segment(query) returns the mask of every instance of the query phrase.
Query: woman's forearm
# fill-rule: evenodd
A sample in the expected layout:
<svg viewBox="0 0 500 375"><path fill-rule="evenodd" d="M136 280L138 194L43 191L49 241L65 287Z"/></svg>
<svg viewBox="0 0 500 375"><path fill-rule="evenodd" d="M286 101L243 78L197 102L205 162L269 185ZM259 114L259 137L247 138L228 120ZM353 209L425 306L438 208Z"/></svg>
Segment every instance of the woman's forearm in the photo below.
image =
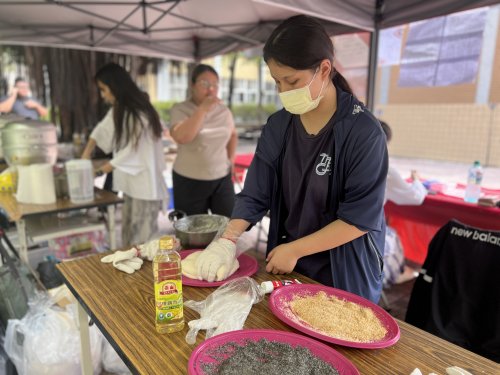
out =
<svg viewBox="0 0 500 375"><path fill-rule="evenodd" d="M339 219L338 219L323 228L309 235L296 240L287 244L299 258L337 247L347 243L365 234L366 232L360 230L355 226L347 223Z"/></svg>
<svg viewBox="0 0 500 375"><path fill-rule="evenodd" d="M170 134L176 143L180 144L184 144L192 142L199 132L201 128L206 115L206 111L200 108L197 108L193 115L182 121L174 125L171 130Z"/></svg>
<svg viewBox="0 0 500 375"><path fill-rule="evenodd" d="M231 219L228 223L221 237L230 239L236 242L241 235L241 234L245 232L246 230L250 225L250 223L245 220L241 219Z"/></svg>
<svg viewBox="0 0 500 375"><path fill-rule="evenodd" d="M93 138L89 138L89 139L82 153L81 158L84 159L90 159L93 151L94 150L96 146L96 142Z"/></svg>
<svg viewBox="0 0 500 375"><path fill-rule="evenodd" d="M230 160L231 164L234 164L234 160L235 158L238 141L238 139L237 134L235 129L234 128L229 141L226 148L227 150L228 159Z"/></svg>

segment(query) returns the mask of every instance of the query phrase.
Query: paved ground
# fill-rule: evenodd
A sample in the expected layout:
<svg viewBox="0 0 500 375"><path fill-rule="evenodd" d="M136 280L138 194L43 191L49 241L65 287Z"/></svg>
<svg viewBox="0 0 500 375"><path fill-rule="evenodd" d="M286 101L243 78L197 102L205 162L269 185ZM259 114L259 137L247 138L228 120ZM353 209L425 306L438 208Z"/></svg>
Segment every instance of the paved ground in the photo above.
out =
<svg viewBox="0 0 500 375"><path fill-rule="evenodd" d="M451 162L411 158L403 158L390 156L390 163L405 177L409 177L412 169L417 170L421 178L428 179L438 180L446 184L466 183L467 172L470 165L466 163ZM483 186L492 189L500 189L500 167L484 167ZM255 151L256 141L244 140L239 140L238 153L246 153Z"/></svg>
<svg viewBox="0 0 500 375"><path fill-rule="evenodd" d="M427 179L435 179L447 184L466 183L467 174L470 164L463 163L417 159L391 157L390 161L395 168L405 177L409 177L411 169L416 169L421 177ZM483 167L483 186L492 189L500 189L500 167Z"/></svg>

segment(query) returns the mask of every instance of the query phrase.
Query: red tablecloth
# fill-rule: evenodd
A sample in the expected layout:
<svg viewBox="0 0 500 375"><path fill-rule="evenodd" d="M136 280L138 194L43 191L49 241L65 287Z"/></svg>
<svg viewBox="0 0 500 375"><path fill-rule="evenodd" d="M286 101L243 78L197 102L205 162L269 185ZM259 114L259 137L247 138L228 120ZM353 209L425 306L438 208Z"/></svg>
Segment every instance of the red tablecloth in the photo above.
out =
<svg viewBox="0 0 500 375"><path fill-rule="evenodd" d="M427 249L430 241L440 227L447 223L450 219L455 219L465 224L484 229L495 230L500 230L500 208L494 207L485 207L474 204L464 202L462 199L442 194L428 195L421 206L417 206L397 205L389 201L385 204L385 210L389 225L395 228L400 237L405 253L407 259L422 265L427 254ZM490 190L488 193L494 192Z"/></svg>
<svg viewBox="0 0 500 375"><path fill-rule="evenodd" d="M418 206L397 205L389 201L385 204L385 210L388 222L399 234L407 259L422 265L427 254L427 249L431 239L439 229L451 219L456 219L465 224L484 229L500 230L500 208L479 206L475 204L467 203L459 198L443 194L427 195L422 205ZM234 173L240 183L254 156L254 153L236 154ZM485 194L500 194L500 190L482 189ZM457 184L457 189L464 189L465 185Z"/></svg>

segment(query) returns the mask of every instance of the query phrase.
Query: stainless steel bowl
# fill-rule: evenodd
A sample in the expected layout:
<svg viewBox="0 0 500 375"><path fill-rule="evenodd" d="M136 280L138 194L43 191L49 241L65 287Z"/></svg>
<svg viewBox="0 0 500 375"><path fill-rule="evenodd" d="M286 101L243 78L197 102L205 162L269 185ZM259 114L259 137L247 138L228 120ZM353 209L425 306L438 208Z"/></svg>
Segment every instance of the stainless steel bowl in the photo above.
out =
<svg viewBox="0 0 500 375"><path fill-rule="evenodd" d="M169 218L173 223L176 235L180 242L183 249L203 249L212 241L219 232L225 228L230 218L221 215L203 214L186 216L186 214L181 211L173 211L169 214Z"/></svg>

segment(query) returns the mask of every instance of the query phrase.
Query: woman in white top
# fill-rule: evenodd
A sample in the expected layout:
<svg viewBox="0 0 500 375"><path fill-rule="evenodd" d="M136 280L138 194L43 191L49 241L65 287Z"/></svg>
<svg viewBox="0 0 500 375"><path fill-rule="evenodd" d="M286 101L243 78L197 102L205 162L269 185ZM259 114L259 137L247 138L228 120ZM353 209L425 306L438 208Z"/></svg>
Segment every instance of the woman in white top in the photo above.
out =
<svg viewBox="0 0 500 375"><path fill-rule="evenodd" d="M411 176L411 182L409 183L404 179L395 168L389 165L386 183L385 200L389 200L399 205L421 205L427 195L427 191L420 180L416 171L412 171ZM405 265L404 252L396 231L388 224L386 230L386 238L384 256L384 261L385 265L384 272L384 284L387 285L402 282L414 277L414 271ZM388 142L392 139L392 130L386 122L380 121Z"/></svg>
<svg viewBox="0 0 500 375"><path fill-rule="evenodd" d="M158 230L157 220L159 211L168 199L168 191L162 173L165 168L165 164L161 139L162 129L159 117L145 93L138 88L124 68L114 63L110 63L101 68L95 76L102 98L112 107L104 118L92 132L81 158L89 159L96 145L107 153L113 152L113 158L96 171L96 176L113 171L113 190L123 192L124 202L122 213L122 247L143 243L151 239Z"/></svg>
<svg viewBox="0 0 500 375"><path fill-rule="evenodd" d="M193 71L191 78L192 83L191 96L188 100L173 106L170 112L171 118L171 136L178 144L178 152L173 168L173 180L174 202L175 209L184 211L189 215L207 213L209 209L214 214L230 216L234 205L234 189L231 172L236 150L237 138L232 114L217 96L219 81L218 74L211 66L200 64Z"/></svg>

